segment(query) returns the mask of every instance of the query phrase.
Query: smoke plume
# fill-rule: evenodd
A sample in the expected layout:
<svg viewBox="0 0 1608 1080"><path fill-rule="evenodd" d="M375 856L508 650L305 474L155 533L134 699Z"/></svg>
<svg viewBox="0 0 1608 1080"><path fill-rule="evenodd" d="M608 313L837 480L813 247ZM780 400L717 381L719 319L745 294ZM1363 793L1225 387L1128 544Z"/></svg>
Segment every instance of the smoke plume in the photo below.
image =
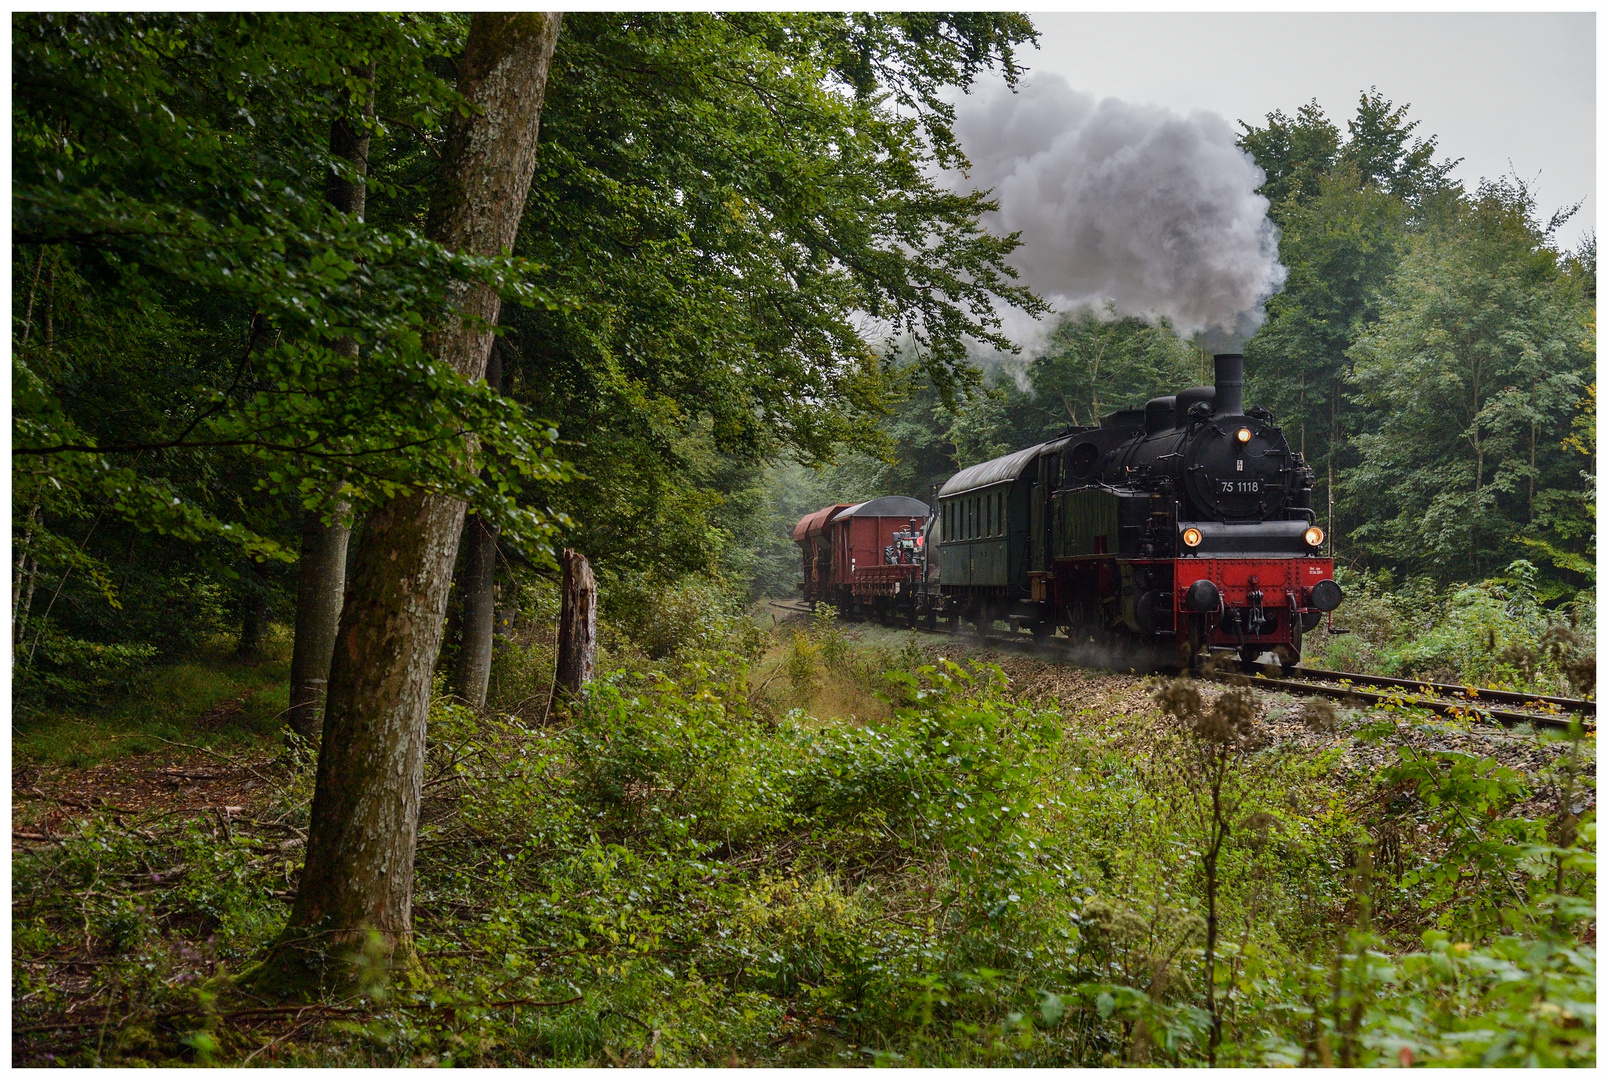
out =
<svg viewBox="0 0 1608 1080"><path fill-rule="evenodd" d="M1255 192L1264 174L1235 143L1234 132L1220 116L1199 110L1186 118L1161 107L1131 104L1076 91L1057 75L1036 74L1015 93L982 91L957 103L956 133L973 167L961 184L992 189L1001 209L986 222L992 230L1022 233L1022 245L1011 258L1026 282L1060 310L1112 301L1123 314L1167 317L1184 336L1201 332L1219 348L1238 344L1261 323L1261 303L1282 287L1287 271L1277 261L1277 232L1267 217L1268 201Z"/></svg>

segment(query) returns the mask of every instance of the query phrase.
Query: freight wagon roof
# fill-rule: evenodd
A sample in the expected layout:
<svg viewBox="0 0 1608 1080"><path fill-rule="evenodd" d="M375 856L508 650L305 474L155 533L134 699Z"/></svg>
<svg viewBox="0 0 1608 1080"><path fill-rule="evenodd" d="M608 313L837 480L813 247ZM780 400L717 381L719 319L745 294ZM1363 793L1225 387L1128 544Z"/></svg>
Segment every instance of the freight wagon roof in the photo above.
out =
<svg viewBox="0 0 1608 1080"><path fill-rule="evenodd" d="M929 507L921 500L900 496L885 496L849 507L834 519L850 517L909 518L926 519L930 513Z"/></svg>
<svg viewBox="0 0 1608 1080"><path fill-rule="evenodd" d="M850 508L853 504L835 504L805 516L797 523L793 532L793 539L800 544L806 539L823 531L836 512Z"/></svg>
<svg viewBox="0 0 1608 1080"><path fill-rule="evenodd" d="M948 480L938 492L941 498L993 485L1004 481L1017 479L1028 465L1047 444L1039 444L1017 452L963 469Z"/></svg>

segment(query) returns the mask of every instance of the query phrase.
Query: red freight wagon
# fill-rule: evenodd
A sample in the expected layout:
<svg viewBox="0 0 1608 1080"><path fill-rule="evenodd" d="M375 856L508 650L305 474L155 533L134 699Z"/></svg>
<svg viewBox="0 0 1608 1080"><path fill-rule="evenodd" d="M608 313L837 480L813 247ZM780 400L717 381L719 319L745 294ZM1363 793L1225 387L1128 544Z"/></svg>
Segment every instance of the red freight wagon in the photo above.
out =
<svg viewBox="0 0 1608 1080"><path fill-rule="evenodd" d="M899 596L907 584L919 580L923 567L916 555L929 509L922 501L900 496L887 496L856 505L826 507L800 520L793 533L800 546L804 569L803 593L810 602L830 602L849 610L855 602Z"/></svg>
<svg viewBox="0 0 1608 1080"><path fill-rule="evenodd" d="M813 603L819 600L828 600L832 577L832 543L827 531L827 525L835 514L850 507L854 504L836 504L805 516L798 522L793 531L793 539L801 548L803 578L800 587L806 599Z"/></svg>

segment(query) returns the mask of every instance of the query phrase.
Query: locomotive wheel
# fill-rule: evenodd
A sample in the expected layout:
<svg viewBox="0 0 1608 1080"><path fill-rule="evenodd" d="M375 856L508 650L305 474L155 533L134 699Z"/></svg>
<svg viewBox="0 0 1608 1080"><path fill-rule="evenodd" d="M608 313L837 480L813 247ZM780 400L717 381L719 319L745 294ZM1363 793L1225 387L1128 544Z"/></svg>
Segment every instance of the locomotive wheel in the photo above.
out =
<svg viewBox="0 0 1608 1080"><path fill-rule="evenodd" d="M1092 640L1098 643L1101 637L1099 621L1095 616L1093 606L1087 602L1079 600L1068 605L1066 612L1069 639L1079 644L1087 643Z"/></svg>

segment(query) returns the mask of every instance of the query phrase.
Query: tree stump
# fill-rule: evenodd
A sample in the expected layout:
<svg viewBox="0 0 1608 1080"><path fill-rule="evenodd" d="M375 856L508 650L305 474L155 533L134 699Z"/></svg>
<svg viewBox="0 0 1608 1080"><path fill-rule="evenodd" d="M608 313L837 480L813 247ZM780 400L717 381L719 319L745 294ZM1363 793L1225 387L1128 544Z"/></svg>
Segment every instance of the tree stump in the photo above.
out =
<svg viewBox="0 0 1608 1080"><path fill-rule="evenodd" d="M597 590L595 579L587 560L582 554L566 548L562 553L562 596L555 682L555 696L561 699L578 697L584 684L593 678L596 659L596 612Z"/></svg>

